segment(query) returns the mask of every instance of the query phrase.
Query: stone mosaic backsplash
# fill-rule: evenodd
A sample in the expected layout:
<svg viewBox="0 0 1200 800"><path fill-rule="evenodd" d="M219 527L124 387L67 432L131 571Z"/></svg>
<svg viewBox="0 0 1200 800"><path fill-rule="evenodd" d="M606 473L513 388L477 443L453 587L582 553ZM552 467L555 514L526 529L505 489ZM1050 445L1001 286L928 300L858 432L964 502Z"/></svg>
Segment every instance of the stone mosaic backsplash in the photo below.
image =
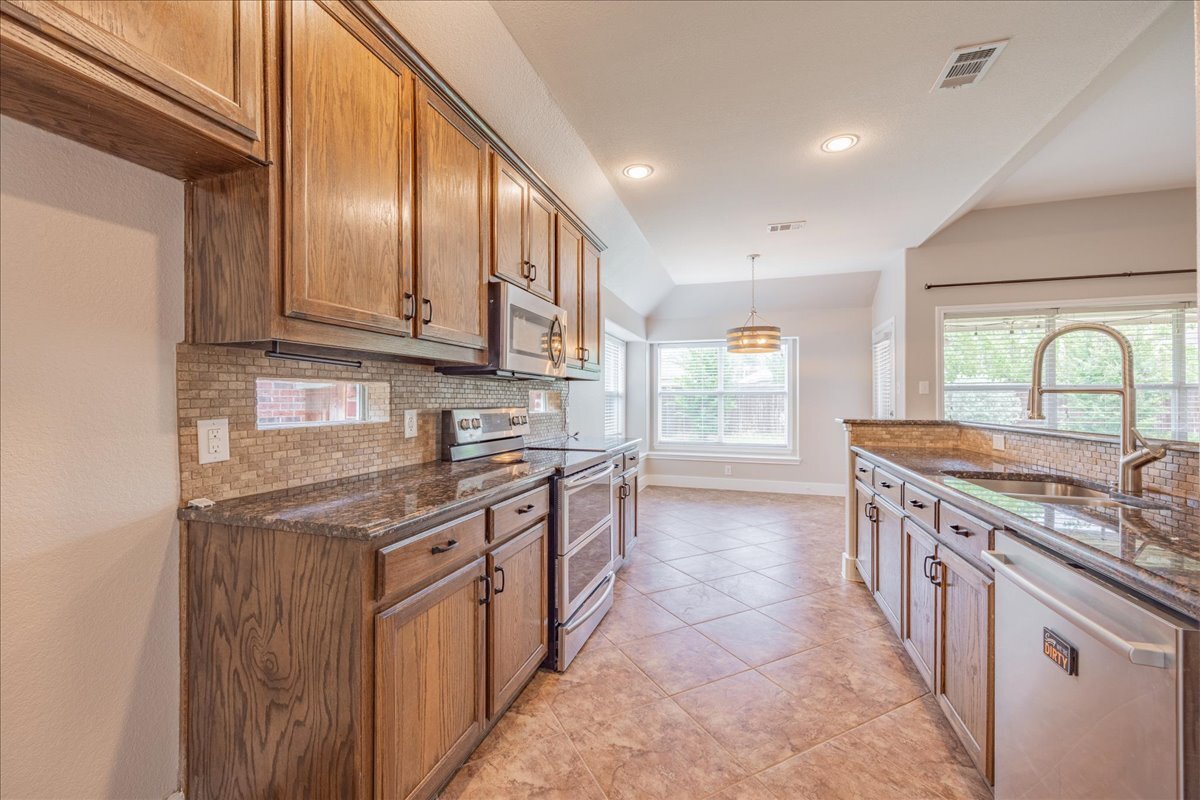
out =
<svg viewBox="0 0 1200 800"><path fill-rule="evenodd" d="M220 500L432 461L440 457L440 409L458 407L528 406L530 388L556 393L560 402L549 404L550 412L530 414L531 440L566 434L567 382L517 382L440 375L430 366L387 361L364 361L361 369L267 358L261 349L181 344L177 346L177 399L182 502L199 497ZM389 421L259 430L256 423L256 379L386 381L390 386L390 417ZM218 418L229 419L230 460L202 465L198 462L197 420ZM418 436L404 438L404 410L418 410Z"/></svg>
<svg viewBox="0 0 1200 800"><path fill-rule="evenodd" d="M1012 460L1051 472L1065 473L1105 484L1116 484L1120 452L1118 443L1086 435L1076 436L995 429L956 422L904 420L891 421L845 420L851 443L856 446L951 448L963 449L991 456L999 460ZM1165 457L1142 470L1144 488L1184 499L1191 505L1200 504L1200 447L1174 445ZM1004 435L1004 451L993 449L993 434Z"/></svg>

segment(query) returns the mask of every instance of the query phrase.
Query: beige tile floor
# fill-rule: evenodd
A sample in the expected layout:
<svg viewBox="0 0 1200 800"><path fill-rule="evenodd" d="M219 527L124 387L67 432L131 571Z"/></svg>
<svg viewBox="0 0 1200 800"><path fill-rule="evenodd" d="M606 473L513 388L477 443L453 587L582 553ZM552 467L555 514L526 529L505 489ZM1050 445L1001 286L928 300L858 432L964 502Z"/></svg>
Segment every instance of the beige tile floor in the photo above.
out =
<svg viewBox="0 0 1200 800"><path fill-rule="evenodd" d="M829 498L654 488L641 495L639 546L619 577L613 610L565 674L540 672L443 793L441 798L575 798L717 800L864 798L990 798L990 794L864 587L838 577L843 521L843 501Z"/></svg>

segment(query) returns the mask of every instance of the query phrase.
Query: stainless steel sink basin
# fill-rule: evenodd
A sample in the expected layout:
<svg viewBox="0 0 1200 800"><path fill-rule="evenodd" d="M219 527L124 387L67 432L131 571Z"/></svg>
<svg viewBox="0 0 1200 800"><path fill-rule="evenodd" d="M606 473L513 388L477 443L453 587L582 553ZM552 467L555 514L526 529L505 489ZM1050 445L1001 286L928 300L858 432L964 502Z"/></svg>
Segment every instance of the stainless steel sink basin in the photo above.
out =
<svg viewBox="0 0 1200 800"><path fill-rule="evenodd" d="M976 485L1011 496L1034 499L1044 502L1065 502L1095 500L1106 500L1116 503L1107 493L1073 484L1049 480L963 478Z"/></svg>

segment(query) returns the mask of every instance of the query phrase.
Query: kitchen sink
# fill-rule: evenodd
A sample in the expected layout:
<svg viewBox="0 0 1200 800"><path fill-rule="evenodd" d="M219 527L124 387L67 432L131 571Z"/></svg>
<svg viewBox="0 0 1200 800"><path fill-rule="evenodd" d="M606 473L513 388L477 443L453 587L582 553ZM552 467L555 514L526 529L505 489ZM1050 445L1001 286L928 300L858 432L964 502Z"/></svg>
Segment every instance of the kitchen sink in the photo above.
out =
<svg viewBox="0 0 1200 800"><path fill-rule="evenodd" d="M1016 476L1004 478L987 477L993 473L948 472L947 474L979 487L1018 499L1046 503L1121 508L1156 508L1159 504L1139 499L1120 499L1107 492L1048 476Z"/></svg>

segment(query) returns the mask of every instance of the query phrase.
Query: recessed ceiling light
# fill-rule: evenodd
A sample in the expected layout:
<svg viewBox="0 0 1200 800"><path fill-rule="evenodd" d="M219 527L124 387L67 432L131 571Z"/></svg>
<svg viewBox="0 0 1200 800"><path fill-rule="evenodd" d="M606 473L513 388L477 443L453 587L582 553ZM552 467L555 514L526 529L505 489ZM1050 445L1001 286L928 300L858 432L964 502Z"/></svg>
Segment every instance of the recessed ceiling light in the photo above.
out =
<svg viewBox="0 0 1200 800"><path fill-rule="evenodd" d="M626 177L637 180L645 179L651 175L654 171L653 167L645 164L633 164L624 168L623 173Z"/></svg>
<svg viewBox="0 0 1200 800"><path fill-rule="evenodd" d="M845 151L855 146L859 140L859 136L852 134L843 134L831 138L822 143L821 148L824 151L833 153Z"/></svg>

